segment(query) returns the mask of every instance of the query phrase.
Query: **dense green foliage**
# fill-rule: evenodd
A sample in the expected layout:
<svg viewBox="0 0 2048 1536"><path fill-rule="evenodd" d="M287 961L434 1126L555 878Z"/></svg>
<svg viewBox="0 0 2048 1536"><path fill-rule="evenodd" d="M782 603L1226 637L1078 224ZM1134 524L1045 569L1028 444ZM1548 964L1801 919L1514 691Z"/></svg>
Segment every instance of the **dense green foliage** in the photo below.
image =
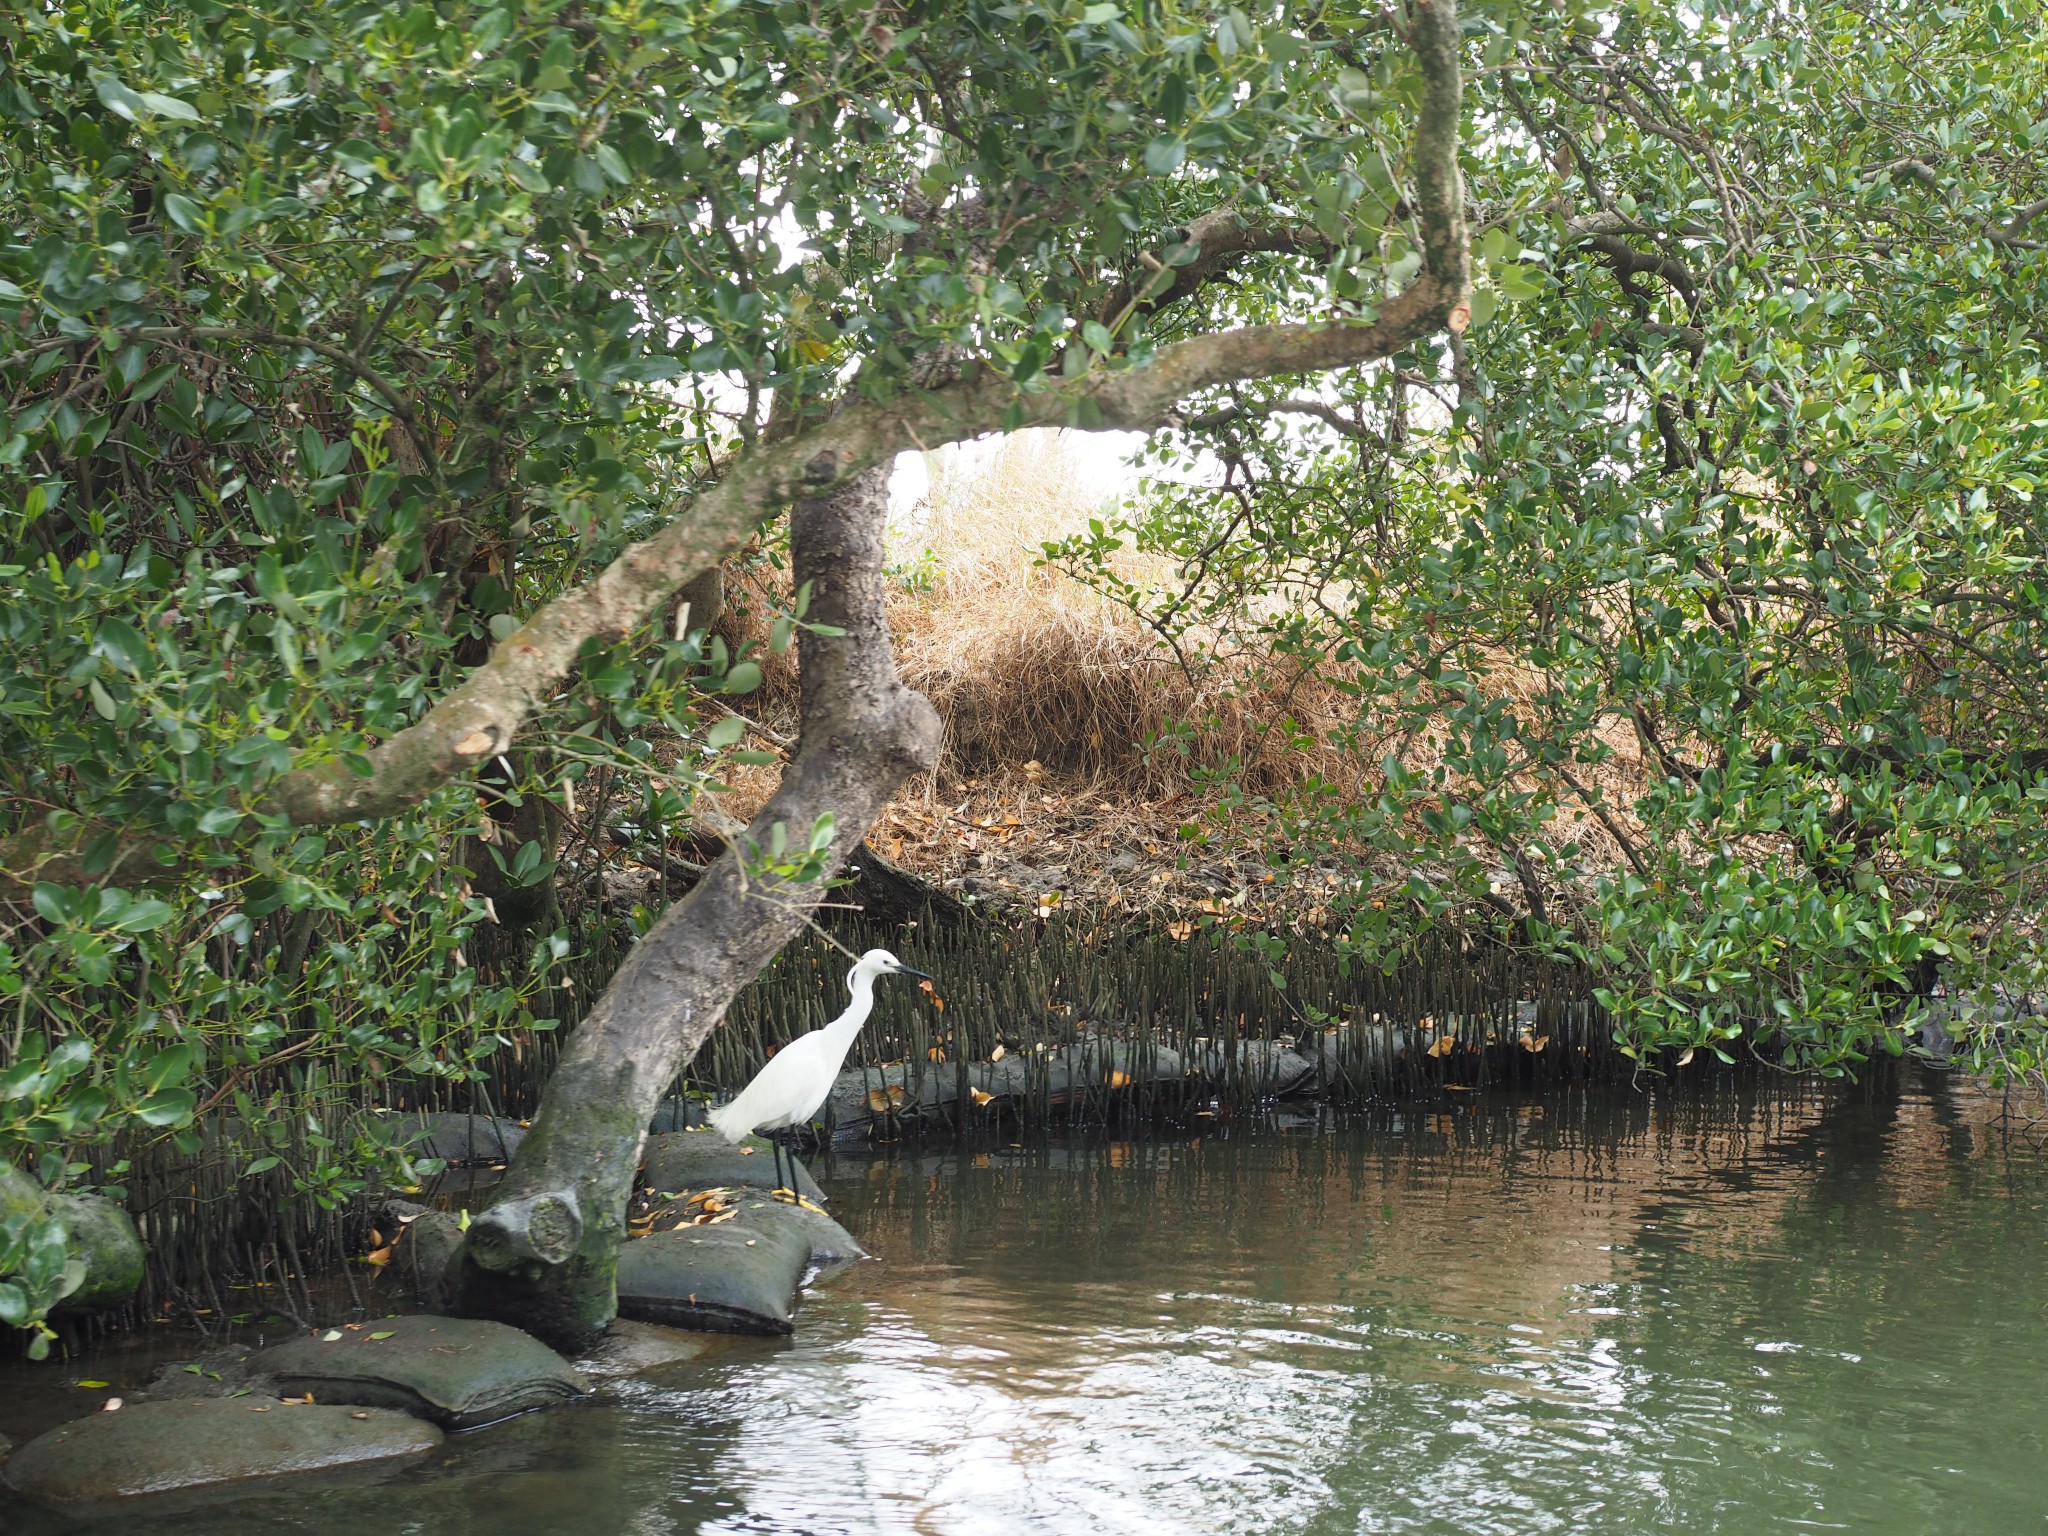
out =
<svg viewBox="0 0 2048 1536"><path fill-rule="evenodd" d="M1229 479L1215 491L1163 486L1121 527L1055 550L1213 665L1247 650L1286 676L1306 668L1340 683L1356 708L1332 734L1357 757L1361 779L1268 807L1279 846L1308 861L1334 842L1400 874L1368 886L1348 914L1359 952L1391 963L1418 921L1498 921L1500 912L1598 969L1624 1044L1638 1053L1742 1052L1827 1071L1910 1043L1919 1015L1906 1001L1936 982L1965 996L1952 1025L1980 1063L2038 1070L2040 1033L1988 1028L2003 1003L2041 984L2048 751L2038 699L2048 682L2048 519L2035 492L2048 478L2048 255L2048 52L2035 7L1639 7L1593 34L1531 38L1480 80L1468 161L1478 249L1537 269L1487 286L1466 351L1375 371L1304 403L1300 389L1248 389L1184 441L1220 453ZM1122 537L1176 558L1185 585L1147 593L1114 582L1102 557Z"/></svg>
<svg viewBox="0 0 2048 1536"><path fill-rule="evenodd" d="M1 1153L59 1183L86 1142L192 1134L196 1111L234 1111L260 1138L322 1093L392 1078L461 1078L561 1006L551 978L578 941L556 889L683 822L742 734L718 698L750 690L759 666L666 616L596 641L486 773L364 822L292 819L276 786L325 766L356 773L539 610L787 439L849 405L940 400L980 379L1098 426L1087 381L1144 369L1168 343L1251 322L1367 322L1425 267L1411 132L1424 86L1398 17L1376 5L618 0L578 4L68 0L0 17L0 839ZM2029 697L2041 687L2039 255L2042 41L2005 9L1564 7L1469 7L1466 159L1484 276L1464 349L1442 339L1342 379L1197 404L1159 453L1221 449L1235 476L1225 495L1156 497L1137 536L1187 557L1190 584L1159 622L1333 670L1359 702L1346 734L1375 783L1273 808L1288 848L1365 847L1415 865L1408 901L1358 905L1355 944L1385 957L1414 923L1467 913L1509 869L1539 935L1600 967L1630 1047L1734 1047L1761 1017L1786 1060L1828 1068L1901 1040L1902 998L1940 958L1964 984L2033 977L2043 799ZM18 1222L0 1233L1 1319L33 1317L62 1289L51 1232ZM337 1201L399 1152L322 1120L295 1187ZM1626 798L1598 778L1623 721L1658 767ZM1295 432L1269 406L1325 387L1343 433ZM1583 838L1572 809L1609 814L1620 843Z"/></svg>
<svg viewBox="0 0 2048 1536"><path fill-rule="evenodd" d="M546 600L573 588L759 445L831 406L994 370L1024 391L1147 360L1154 312L1198 255L1179 222L1212 203L1333 205L1351 166L1372 163L1378 201L1337 219L1307 281L1348 314L1417 263L1390 203L1413 72L1387 71L1385 110L1368 122L1331 94L1342 60L1234 9L1066 4L871 6L636 0L594 5L78 1L0 18L0 509L0 745L11 927L0 954L8 1027L0 1089L0 1152L61 1179L77 1146L128 1131L180 1135L195 1109L233 1110L252 1128L304 1111L310 1083L467 1073L540 1011L548 970L569 948L551 886L568 847L587 878L614 838L675 823L740 731L705 695L747 691L759 670L700 633L586 647L579 675L538 713L485 804L463 783L371 824L295 825L271 794L285 774L337 763L353 771ZM330 1124L294 1181L323 1200L347 1195L382 1148L339 1144ZM32 1231L0 1232L0 1271L49 1278ZM14 1321L51 1300L52 1285L0 1288Z"/></svg>

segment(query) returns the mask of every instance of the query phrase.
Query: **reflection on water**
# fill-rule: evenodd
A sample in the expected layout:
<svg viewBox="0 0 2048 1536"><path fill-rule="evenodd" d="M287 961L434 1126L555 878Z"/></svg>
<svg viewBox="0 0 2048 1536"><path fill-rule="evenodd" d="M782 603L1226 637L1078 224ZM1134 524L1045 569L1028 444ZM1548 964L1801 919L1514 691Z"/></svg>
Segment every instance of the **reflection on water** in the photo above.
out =
<svg viewBox="0 0 2048 1536"><path fill-rule="evenodd" d="M1995 1100L1917 1077L1897 1092L1762 1084L1699 1096L1625 1092L1389 1110L1328 1124L1228 1128L1184 1142L1052 1144L838 1161L825 1179L841 1219L882 1256L811 1294L791 1343L732 1342L659 1380L626 1383L599 1403L453 1439L441 1463L369 1486L275 1493L125 1526L169 1533L796 1533L1297 1533L2020 1532L2048 1523L2045 1163ZM72 1525L0 1504L0 1526L40 1533Z"/></svg>

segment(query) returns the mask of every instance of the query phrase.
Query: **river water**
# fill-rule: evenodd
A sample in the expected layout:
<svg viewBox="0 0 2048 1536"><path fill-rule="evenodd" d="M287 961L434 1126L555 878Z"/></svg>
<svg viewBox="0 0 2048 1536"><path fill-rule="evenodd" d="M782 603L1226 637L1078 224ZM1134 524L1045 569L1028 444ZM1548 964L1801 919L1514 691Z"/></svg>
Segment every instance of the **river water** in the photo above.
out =
<svg viewBox="0 0 2048 1536"><path fill-rule="evenodd" d="M1070 1140L837 1159L818 1168L840 1219L881 1256L811 1291L791 1342L724 1340L664 1375L609 1386L601 1401L452 1438L440 1462L364 1483L272 1489L182 1512L135 1509L111 1529L177 1535L664 1536L668 1533L1303 1533L1854 1533L1968 1536L2048 1530L2048 1161L2018 1107L1945 1080L1910 1074L1901 1086L1837 1089L1759 1081L1696 1092L1613 1090L1414 1104L1323 1119L1220 1125L1183 1138ZM0 1503L0 1529L43 1534L99 1528Z"/></svg>

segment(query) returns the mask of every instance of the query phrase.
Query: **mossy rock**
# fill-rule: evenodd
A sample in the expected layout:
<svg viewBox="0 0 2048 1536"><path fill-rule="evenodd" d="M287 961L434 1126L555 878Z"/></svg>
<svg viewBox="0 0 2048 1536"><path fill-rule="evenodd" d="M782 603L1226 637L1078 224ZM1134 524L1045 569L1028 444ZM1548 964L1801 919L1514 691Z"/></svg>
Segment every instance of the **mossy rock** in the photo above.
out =
<svg viewBox="0 0 2048 1536"><path fill-rule="evenodd" d="M518 1329L491 1321L417 1315L309 1333L249 1356L243 1367L251 1379L268 1380L286 1397L311 1393L316 1401L397 1409L454 1429L468 1428L569 1401L589 1391L579 1374L555 1353Z"/></svg>
<svg viewBox="0 0 2048 1536"><path fill-rule="evenodd" d="M0 1216L25 1221L53 1212L66 1226L70 1254L85 1264L78 1284L61 1299L61 1309L71 1311L110 1307L132 1299L142 1280L145 1250L133 1220L123 1206L103 1196L47 1192L34 1178L0 1161Z"/></svg>
<svg viewBox="0 0 2048 1536"><path fill-rule="evenodd" d="M827 1215L763 1197L741 1197L728 1220L677 1228L630 1240L621 1248L617 1273L619 1315L628 1319L712 1332L785 1335L793 1331L793 1316L802 1279L813 1263L832 1263L862 1256L857 1243Z"/></svg>
<svg viewBox="0 0 2048 1536"><path fill-rule="evenodd" d="M4 1467L7 1485L29 1498L52 1504L97 1504L123 1498L246 1479L325 1470L431 1451L443 1441L441 1430L402 1413L315 1404L286 1404L268 1396L145 1402L87 1416L49 1431L13 1453Z"/></svg>
<svg viewBox="0 0 2048 1536"><path fill-rule="evenodd" d="M739 1146L730 1145L717 1131L701 1130L649 1136L643 1151L642 1184L664 1194L679 1194L713 1188L753 1188L765 1191L775 1188L775 1157L772 1142L752 1136ZM796 1165L797 1194L822 1205L827 1198L800 1161Z"/></svg>

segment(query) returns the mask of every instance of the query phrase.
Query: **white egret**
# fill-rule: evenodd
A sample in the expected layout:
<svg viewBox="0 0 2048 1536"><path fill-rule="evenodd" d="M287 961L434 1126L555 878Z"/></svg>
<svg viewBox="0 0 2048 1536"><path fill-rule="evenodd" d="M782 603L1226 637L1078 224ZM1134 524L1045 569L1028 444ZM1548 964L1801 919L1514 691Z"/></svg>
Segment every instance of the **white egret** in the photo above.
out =
<svg viewBox="0 0 2048 1536"><path fill-rule="evenodd" d="M851 1004L837 1019L784 1045L730 1103L710 1112L707 1119L730 1143L739 1144L752 1132L762 1132L774 1139L778 1190L797 1200L793 1168L783 1184L782 1147L774 1133L808 1124L828 1096L847 1053L873 1008L875 978L889 972L932 980L926 973L905 966L889 951L877 947L863 954L847 975Z"/></svg>

